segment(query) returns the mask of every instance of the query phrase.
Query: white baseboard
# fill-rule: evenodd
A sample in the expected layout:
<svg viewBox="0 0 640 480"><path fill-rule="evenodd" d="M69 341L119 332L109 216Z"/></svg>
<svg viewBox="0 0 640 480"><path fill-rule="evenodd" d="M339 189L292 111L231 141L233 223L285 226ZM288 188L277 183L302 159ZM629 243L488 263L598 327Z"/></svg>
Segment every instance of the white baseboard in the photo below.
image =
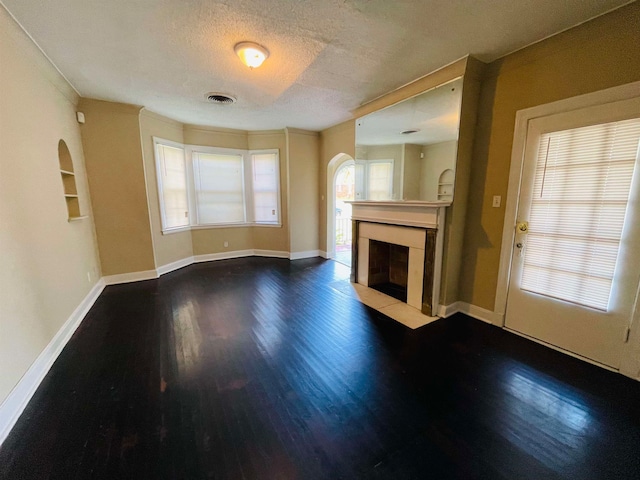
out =
<svg viewBox="0 0 640 480"><path fill-rule="evenodd" d="M264 250L254 249L253 251L253 255L256 256L267 257L278 258L282 258L289 259L289 252L281 251Z"/></svg>
<svg viewBox="0 0 640 480"><path fill-rule="evenodd" d="M255 255L253 250L241 250L237 251L223 252L213 254L195 255L193 258L195 263L199 263L211 261L230 259L246 257Z"/></svg>
<svg viewBox="0 0 640 480"><path fill-rule="evenodd" d="M148 271L131 272L129 273L119 274L102 277L106 285L113 285L133 282L158 278L158 274L156 270L146 270Z"/></svg>
<svg viewBox="0 0 640 480"><path fill-rule="evenodd" d="M501 315L495 313L495 312L470 304L464 302L460 302L462 307L460 311L474 318L485 322L490 324L497 325L501 325Z"/></svg>
<svg viewBox="0 0 640 480"><path fill-rule="evenodd" d="M326 259L330 259L330 258L327 252L319 250L319 256Z"/></svg>
<svg viewBox="0 0 640 480"><path fill-rule="evenodd" d="M156 271L156 277L151 276L147 278L156 278L160 276L195 263L200 263L212 261L240 258L255 256L289 259L291 255L288 252L282 251L251 249L241 250L191 256L162 266L158 267ZM149 272L138 272L143 275ZM127 277L134 274L123 274ZM311 252L301 252L306 254ZM132 282L137 280L128 280ZM120 277L119 275L112 277ZM298 257L301 258L308 258L306 257ZM316 250L314 253L318 253Z"/></svg>
<svg viewBox="0 0 640 480"><path fill-rule="evenodd" d="M438 309L437 315L442 318L447 318L451 316L456 313L462 312L462 302L455 302L449 305L440 305Z"/></svg>
<svg viewBox="0 0 640 480"><path fill-rule="evenodd" d="M194 263L194 258L195 257L191 256L177 261L175 261L157 268L156 271L158 277L165 274L179 269L190 265Z"/></svg>
<svg viewBox="0 0 640 480"><path fill-rule="evenodd" d="M289 254L288 258L291 260L295 260L309 258L321 257L323 252L319 250L310 250L312 251L293 252Z"/></svg>
<svg viewBox="0 0 640 480"><path fill-rule="evenodd" d="M0 445L3 443L47 373L65 346L105 287L104 279L100 279L82 301L74 311L9 394L0 406Z"/></svg>
<svg viewBox="0 0 640 480"><path fill-rule="evenodd" d="M465 302L458 301L446 306L440 306L438 312L438 316L446 318L456 313L463 313L474 318L496 326L502 326L503 319L503 315Z"/></svg>

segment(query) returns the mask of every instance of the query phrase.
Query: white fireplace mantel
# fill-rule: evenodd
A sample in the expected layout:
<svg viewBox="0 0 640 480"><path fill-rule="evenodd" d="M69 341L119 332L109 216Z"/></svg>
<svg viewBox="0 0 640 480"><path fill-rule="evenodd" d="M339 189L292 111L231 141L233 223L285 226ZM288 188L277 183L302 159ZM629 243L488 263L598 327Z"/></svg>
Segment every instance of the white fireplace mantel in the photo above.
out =
<svg viewBox="0 0 640 480"><path fill-rule="evenodd" d="M451 205L451 202L439 201L434 202L420 201L351 201L346 203L352 204L352 219L354 220L405 226L437 229L438 227L443 225L445 208Z"/></svg>

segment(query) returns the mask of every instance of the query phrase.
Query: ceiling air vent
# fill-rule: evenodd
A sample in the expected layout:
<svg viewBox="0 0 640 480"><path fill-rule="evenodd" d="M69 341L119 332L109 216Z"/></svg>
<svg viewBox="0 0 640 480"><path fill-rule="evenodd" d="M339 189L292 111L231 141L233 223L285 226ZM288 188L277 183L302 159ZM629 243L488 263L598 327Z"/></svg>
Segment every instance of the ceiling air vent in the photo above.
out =
<svg viewBox="0 0 640 480"><path fill-rule="evenodd" d="M210 92L205 95L205 97L210 103L228 105L232 104L236 102L236 98L228 94L221 93L217 92Z"/></svg>
<svg viewBox="0 0 640 480"><path fill-rule="evenodd" d="M419 132L419 130L415 129L409 129L411 130L406 130L401 132L401 134L406 135L407 135Z"/></svg>

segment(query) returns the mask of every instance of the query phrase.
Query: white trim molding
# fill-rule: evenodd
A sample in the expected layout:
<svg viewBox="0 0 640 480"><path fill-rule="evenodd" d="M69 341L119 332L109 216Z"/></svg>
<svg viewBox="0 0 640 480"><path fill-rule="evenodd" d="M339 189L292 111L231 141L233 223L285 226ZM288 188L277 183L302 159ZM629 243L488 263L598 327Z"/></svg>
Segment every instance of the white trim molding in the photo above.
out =
<svg viewBox="0 0 640 480"><path fill-rule="evenodd" d="M302 252L291 253L284 251L253 249L242 250L190 256L161 266L156 269L156 277L148 277L151 278L156 278L160 276L190 265L196 263L248 257L254 256L289 259L294 260L299 259L323 256L324 252L317 250ZM147 272L140 272L143 274L149 273ZM132 282L137 280L128 280ZM121 284L126 282L117 282ZM128 276L129 274L123 274Z"/></svg>
<svg viewBox="0 0 640 480"><path fill-rule="evenodd" d="M437 312L437 315L442 318L447 318L457 313L462 312L462 306L463 302L458 301L448 305L440 305Z"/></svg>
<svg viewBox="0 0 640 480"><path fill-rule="evenodd" d="M322 252L319 250L309 250L311 251L294 252L290 253L288 257L291 260L305 259L308 258L321 257L324 252Z"/></svg>
<svg viewBox="0 0 640 480"><path fill-rule="evenodd" d="M0 406L0 445L2 444L21 415L42 381L61 352L105 287L104 279L100 279L81 302L27 371Z"/></svg>
<svg viewBox="0 0 640 480"><path fill-rule="evenodd" d="M457 313L462 313L481 321L498 326L502 326L504 315L496 312L491 311L475 305L460 301L447 305L441 305L438 310L438 317L447 318Z"/></svg>
<svg viewBox="0 0 640 480"><path fill-rule="evenodd" d="M204 262L221 260L239 258L248 257L254 255L253 250L249 249L247 250L242 250L226 252L198 255L193 255L194 263L200 263Z"/></svg>
<svg viewBox="0 0 640 480"><path fill-rule="evenodd" d="M254 249L252 256L268 257L275 258L289 259L290 253L285 251L278 251L266 250Z"/></svg>
<svg viewBox="0 0 640 480"><path fill-rule="evenodd" d="M172 262L161 266L156 269L157 274L158 278L160 276L190 265L194 263L194 257L190 256L177 261Z"/></svg>
<svg viewBox="0 0 640 480"><path fill-rule="evenodd" d="M221 260L239 258L254 256L289 259L289 252L269 250L253 249L248 249L246 250L242 250L200 255L195 255L193 263L198 263Z"/></svg>
<svg viewBox="0 0 640 480"><path fill-rule="evenodd" d="M113 285L127 283L152 279L158 278L158 274L156 270L148 270L146 271L132 272L120 274L105 276L103 278L105 285Z"/></svg>

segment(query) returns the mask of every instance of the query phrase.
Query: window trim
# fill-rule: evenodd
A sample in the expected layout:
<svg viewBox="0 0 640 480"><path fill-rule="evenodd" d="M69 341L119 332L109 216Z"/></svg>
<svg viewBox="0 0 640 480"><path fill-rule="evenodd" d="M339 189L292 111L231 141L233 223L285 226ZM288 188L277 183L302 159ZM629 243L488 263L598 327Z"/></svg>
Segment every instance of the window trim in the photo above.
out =
<svg viewBox="0 0 640 480"><path fill-rule="evenodd" d="M389 178L389 199L387 200L392 200L394 197L394 172L395 162L393 158L388 159L379 159L365 160L365 178L364 182L366 195L366 199L370 199L370 166L374 164L391 164L391 174Z"/></svg>
<svg viewBox="0 0 640 480"><path fill-rule="evenodd" d="M204 227L245 226L250 225L247 204L252 200L250 191L247 187L247 159L246 150L213 147L189 145L185 145L185 150L191 166L191 174L188 181L192 182L193 193L189 199L193 206L193 215L190 216L190 223L192 227ZM242 157L242 185L243 213L244 221L236 222L200 223L197 199L199 174L196 173L196 163L198 160L194 158L194 154L225 155L236 155Z"/></svg>
<svg viewBox="0 0 640 480"><path fill-rule="evenodd" d="M254 177L253 172L253 155L268 154L276 154L276 181L277 203L277 220L274 222L259 222L255 220L255 213L252 209L251 216L254 225L261 226L282 226L281 213L281 185L280 176L281 172L280 167L279 149L259 149L257 150L249 150L248 153L249 161L251 164L251 179L250 177L251 188L250 188L252 204L254 199L253 196L254 191L253 184Z"/></svg>
<svg viewBox="0 0 640 480"><path fill-rule="evenodd" d="M154 151L155 161L158 203L160 216L161 230L163 234L174 233L189 230L191 226L191 210L189 176L188 163L185 149L183 144L153 136ZM163 199L164 195L164 186L161 173L162 166L161 163L161 158L159 154L159 146L165 146L183 150L185 153L184 157L185 167L185 184L187 197L188 215L188 224L172 227L166 227L166 212Z"/></svg>

